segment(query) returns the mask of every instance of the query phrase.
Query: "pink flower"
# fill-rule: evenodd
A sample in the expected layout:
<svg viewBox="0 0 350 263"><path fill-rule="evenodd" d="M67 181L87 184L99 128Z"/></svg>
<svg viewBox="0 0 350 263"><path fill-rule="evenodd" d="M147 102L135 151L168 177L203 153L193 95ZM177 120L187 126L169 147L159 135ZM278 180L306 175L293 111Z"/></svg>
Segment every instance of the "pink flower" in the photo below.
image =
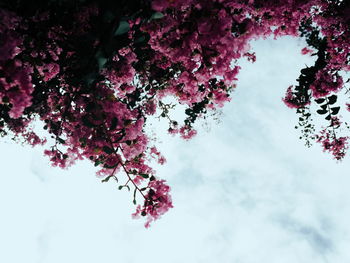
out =
<svg viewBox="0 0 350 263"><path fill-rule="evenodd" d="M243 55L248 58L247 59L247 60L253 63L256 61L256 57L255 52L251 53L248 52Z"/></svg>
<svg viewBox="0 0 350 263"><path fill-rule="evenodd" d="M157 151L156 147L152 147L150 150L151 156L155 158L157 158L159 164L163 165L166 161L166 158L164 156L163 157L159 151Z"/></svg>
<svg viewBox="0 0 350 263"><path fill-rule="evenodd" d="M46 143L46 139L41 139L38 135L33 132L26 132L28 133L24 133L23 135L26 140L29 144L33 146L40 145L44 145Z"/></svg>
<svg viewBox="0 0 350 263"><path fill-rule="evenodd" d="M155 104L157 103L153 100L148 102L147 103L145 106L145 112L147 115L151 115L155 114L157 105Z"/></svg>
<svg viewBox="0 0 350 263"><path fill-rule="evenodd" d="M58 64L56 63L48 63L50 64L45 64L42 66L37 66L37 69L40 75L44 77L44 81L46 82L54 78L60 72L60 68Z"/></svg>
<svg viewBox="0 0 350 263"><path fill-rule="evenodd" d="M216 89L217 90L213 90L212 95L213 93L213 102L219 106L219 107L223 107L225 102L227 102L231 100L226 92L222 90Z"/></svg>
<svg viewBox="0 0 350 263"><path fill-rule="evenodd" d="M282 98L282 100L285 104L287 106L292 109L303 107L306 105L310 104L310 101L305 101L305 98L299 96L295 93L293 91L293 86L289 86L287 89L286 94L284 98Z"/></svg>
<svg viewBox="0 0 350 263"><path fill-rule="evenodd" d="M138 175L134 177L133 181L136 185L140 185L144 180L144 178Z"/></svg>
<svg viewBox="0 0 350 263"><path fill-rule="evenodd" d="M306 47L305 47L301 50L301 54L304 55L308 54L312 54L314 51Z"/></svg>
<svg viewBox="0 0 350 263"><path fill-rule="evenodd" d="M235 77L238 75L240 68L239 66L235 66L234 69L225 73L225 79L229 81L230 82L232 82L238 79Z"/></svg>
<svg viewBox="0 0 350 263"><path fill-rule="evenodd" d="M197 133L197 131L188 126L184 126L179 129L179 133L180 132L182 138L188 140L194 137Z"/></svg>
<svg viewBox="0 0 350 263"><path fill-rule="evenodd" d="M33 72L32 68L28 65L24 64L17 60L7 63L6 67L1 68L0 64L0 70L4 70L6 78L0 78L0 86L2 86L4 90L2 92L0 89L0 98L7 97L9 102L13 105L9 113L10 117L16 119L21 117L25 108L30 106L32 97L31 95L34 89L32 83L32 79L31 75Z"/></svg>
<svg viewBox="0 0 350 263"><path fill-rule="evenodd" d="M330 132L329 130L325 129L321 131L321 136L318 136L317 142L321 143L323 147L323 151L327 151L331 153L334 157L336 160L340 160L344 158L347 150L348 148L348 137L341 137L337 138L334 132ZM332 121L332 125L340 125L339 121L336 119L334 120L338 123L333 123L333 119Z"/></svg>
<svg viewBox="0 0 350 263"><path fill-rule="evenodd" d="M350 111L350 104L348 102L347 104L346 102L347 110Z"/></svg>
<svg viewBox="0 0 350 263"><path fill-rule="evenodd" d="M329 72L327 68L325 68L317 73L316 76L316 80L310 85L310 89L311 89L313 93L313 97L318 98L326 96L332 92L336 92L342 88L343 84L343 78L339 75L337 73L333 74Z"/></svg>
<svg viewBox="0 0 350 263"><path fill-rule="evenodd" d="M132 214L132 218L139 218L139 216L147 216L145 227L148 228L151 222L158 219L171 208L173 208L172 201L170 194L170 187L165 184L166 180L154 180L149 182L148 187L150 188L148 192L145 196L146 198L143 207L139 205L136 209L136 212Z"/></svg>

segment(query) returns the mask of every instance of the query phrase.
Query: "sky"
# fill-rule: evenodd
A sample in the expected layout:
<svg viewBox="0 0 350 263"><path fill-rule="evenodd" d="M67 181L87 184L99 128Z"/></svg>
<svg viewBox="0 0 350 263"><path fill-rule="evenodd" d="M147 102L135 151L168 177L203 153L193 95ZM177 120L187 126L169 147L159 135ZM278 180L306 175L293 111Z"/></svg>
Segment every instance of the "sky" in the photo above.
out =
<svg viewBox="0 0 350 263"><path fill-rule="evenodd" d="M295 83L301 68L312 63L313 59L300 53L304 45L303 41L288 36L277 40L258 40L251 44L257 55L257 63L242 62L238 85L232 96L232 101L213 117L201 122L198 126L198 135L189 142L167 134L165 123L154 120L148 130L157 132L157 145L167 159L166 165L156 167L158 176L167 180L171 187L174 207L148 229L143 228L144 221L131 219L131 214L134 210L131 193L118 190L115 182L101 183L95 175L95 168L88 162L83 161L67 170L51 167L42 153L43 148L32 148L4 140L0 144L1 183L0 188L0 262L13 263L23 262L30 263L93 263L97 262L146 263L259 263L263 262L276 263L321 263L326 262L341 263L350 261L350 192L349 157L338 163L317 144L310 148L305 147L298 130L294 129L297 119L295 112L285 106L281 100L287 87Z"/></svg>

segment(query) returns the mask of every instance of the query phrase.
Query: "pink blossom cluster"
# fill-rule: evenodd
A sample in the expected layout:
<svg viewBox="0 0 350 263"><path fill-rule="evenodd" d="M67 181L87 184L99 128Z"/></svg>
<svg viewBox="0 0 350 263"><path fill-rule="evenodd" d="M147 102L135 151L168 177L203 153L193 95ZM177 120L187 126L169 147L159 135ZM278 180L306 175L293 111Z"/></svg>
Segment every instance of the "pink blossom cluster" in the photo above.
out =
<svg viewBox="0 0 350 263"><path fill-rule="evenodd" d="M331 131L328 130L323 132L321 136L318 137L317 142L321 143L323 147L324 151L328 151L329 152L333 155L336 160L340 160L344 158L345 155L348 148L348 137L338 137L334 136Z"/></svg>
<svg viewBox="0 0 350 263"><path fill-rule="evenodd" d="M148 186L149 190L147 195L145 197L145 201L143 206L138 205L136 211L133 215L134 218L138 218L140 216L147 216L147 220L144 227L148 228L151 222L157 219L171 208L173 208L172 201L170 194L169 195L170 187L165 184L165 180L154 180L149 182Z"/></svg>
<svg viewBox="0 0 350 263"><path fill-rule="evenodd" d="M302 101L300 97L296 96L295 92L293 92L293 86L289 86L287 89L285 96L282 100L289 108L294 109L295 107L295 109L306 106L306 105L310 104L310 102L305 100L306 101Z"/></svg>
<svg viewBox="0 0 350 263"><path fill-rule="evenodd" d="M126 14L127 6L114 13L97 1L90 5L81 2L75 7L71 6L58 15L60 10L45 10L22 16L14 12L0 8L0 133L4 127L21 136L31 145L43 144L47 141L30 130L29 125L37 115L41 119L54 142L45 152L54 166L67 168L78 160L87 159L100 169L96 174L104 181L114 178L119 181L119 173L124 173L127 181L120 189L133 187L135 203L136 195L144 199L143 206L138 205L134 216L146 216L146 227L173 207L169 187L163 179L157 179L149 162L153 157L162 165L166 160L156 148L150 146L150 140L143 129L148 117L155 114L158 106L163 111L161 116L169 119L169 132L190 140L197 132L191 125L209 111L221 107L231 100L231 94L235 87L240 69L237 59L244 58L255 63L256 57L250 46L250 41L261 38L286 36L299 36L300 27L308 23L318 30L324 45L307 47L301 53L318 56L316 65L303 71L304 86L289 86L283 100L288 107L299 110L309 107L312 98L324 103L320 111L331 124L327 129L321 131L317 139L323 146L324 150L332 153L336 159L343 159L347 148L347 137L337 135L336 131L341 124L335 116L340 109L330 105L336 101L329 98L347 85L340 72L350 70L350 50L349 9L342 9L331 1L317 0L302 1L296 0L248 0L244 1L228 0L152 0L146 5ZM165 96L172 96L187 107L185 111L188 117L182 125L168 117L168 108L160 107Z"/></svg>
<svg viewBox="0 0 350 263"><path fill-rule="evenodd" d="M12 118L20 118L25 108L31 105L31 94L34 90L31 77L33 70L31 66L27 63L23 63L15 57L22 52L22 47L23 37L14 30L20 25L21 19L14 14L0 9L0 85L0 102L4 104L11 104L12 106L9 112L9 116Z"/></svg>
<svg viewBox="0 0 350 263"><path fill-rule="evenodd" d="M313 97L316 98L324 97L330 94L330 93L339 91L343 86L343 81L342 77L338 74L337 73L333 74L330 71L326 70L321 70L323 71L319 71L316 75L316 79L310 87L312 91Z"/></svg>
<svg viewBox="0 0 350 263"><path fill-rule="evenodd" d="M179 97L180 102L190 104L201 101L205 98L209 98L209 105L222 107L225 102L229 101L227 95L237 78L239 66L231 66L234 61L244 56L254 62L256 58L250 52L249 42L259 37L265 38L269 36L298 35L298 28L301 20L310 16L309 10L312 5L311 1L293 3L293 5L288 5L274 1L267 1L260 4L259 9L255 8L253 2L246 3L234 1L213 1L196 0L192 1L153 1L152 6L157 11L170 13L161 20L144 25L142 29L149 33L151 37L150 44L152 48L163 55L158 57L162 58L162 65L167 60L169 68L174 62L182 64L182 69L175 79L169 80L167 92ZM224 87L218 90L213 90L209 84L209 80L219 78L223 78ZM155 63L161 63L157 59Z"/></svg>
<svg viewBox="0 0 350 263"><path fill-rule="evenodd" d="M156 158L159 164L163 165L166 161L165 157L158 151L156 147L151 147L150 152L151 152L151 156L154 158Z"/></svg>

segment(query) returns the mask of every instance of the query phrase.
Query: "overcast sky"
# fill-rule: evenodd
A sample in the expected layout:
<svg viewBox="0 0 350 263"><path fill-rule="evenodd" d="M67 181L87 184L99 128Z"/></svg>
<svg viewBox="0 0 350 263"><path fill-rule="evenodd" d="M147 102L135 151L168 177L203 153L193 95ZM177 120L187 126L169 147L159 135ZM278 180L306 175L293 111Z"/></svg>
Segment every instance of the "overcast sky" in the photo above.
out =
<svg viewBox="0 0 350 263"><path fill-rule="evenodd" d="M294 129L297 118L295 112L284 105L281 100L286 88L295 81L305 64L311 65L312 58L300 54L304 42L290 37L277 40L260 40L252 44L257 55L257 63L243 62L238 85L232 99L218 116L221 121L211 119L199 125L198 136L189 142L167 135L163 123L155 123L152 129L157 130L159 140L157 144L168 160L164 166L157 168L159 176L167 180L172 188L174 208L146 230L142 220L132 220L130 215L134 210L131 193L118 191L115 183L102 184L94 175L95 170L90 162L81 162L67 171L50 167L40 148L23 147L9 142L1 142L0 227L0 262L13 263L23 262L30 263L97 263L138 263L142 262L163 263L289 263L350 262L350 205L350 163L348 157L341 163L336 162L317 145L309 149L298 139L299 131Z"/></svg>

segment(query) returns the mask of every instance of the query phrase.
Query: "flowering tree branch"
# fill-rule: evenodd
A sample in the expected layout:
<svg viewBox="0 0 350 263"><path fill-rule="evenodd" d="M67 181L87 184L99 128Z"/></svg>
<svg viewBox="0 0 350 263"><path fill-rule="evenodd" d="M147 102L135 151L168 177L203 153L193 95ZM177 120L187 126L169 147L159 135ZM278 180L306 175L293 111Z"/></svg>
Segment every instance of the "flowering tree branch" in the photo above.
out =
<svg viewBox="0 0 350 263"><path fill-rule="evenodd" d="M307 44L301 51L304 55L316 56L315 64L301 70L297 85L288 87L283 102L299 114L298 126L309 147L314 140L319 143L339 161L346 155L348 136L344 132L340 114L342 108L337 99L341 90L348 90L348 81L344 81L342 76L350 70L350 7L347 1L310 0L306 1L244 0L240 1L202 0L137 0L119 1L97 0L75 1L62 0L29 2L22 0L13 1L5 0L0 2L0 135L20 137L32 145L47 144L49 140L35 133L30 124L36 119L40 119L55 143L44 152L54 166L65 168L82 159L88 159L100 170L96 173L105 182L112 178L118 179L118 172L126 173L126 183L118 188L134 188L134 204L137 192L142 198L142 205L137 205L134 217L145 216L147 226L173 207L169 187L164 180L158 178L149 164L152 158L163 164L166 160L157 149L150 145L150 140L144 130L148 117L155 115L168 120L170 133L189 139L197 134L192 124L230 101L240 69L238 62L241 57L253 62L257 59L249 44L251 40L271 36L276 38L287 35L304 38ZM174 106L163 102L167 96L171 96L180 104L184 105L186 118L183 122L173 119L169 113ZM317 129L312 122L313 117L324 117L327 124L326 128ZM314 113L310 107L315 102L318 108Z"/></svg>

